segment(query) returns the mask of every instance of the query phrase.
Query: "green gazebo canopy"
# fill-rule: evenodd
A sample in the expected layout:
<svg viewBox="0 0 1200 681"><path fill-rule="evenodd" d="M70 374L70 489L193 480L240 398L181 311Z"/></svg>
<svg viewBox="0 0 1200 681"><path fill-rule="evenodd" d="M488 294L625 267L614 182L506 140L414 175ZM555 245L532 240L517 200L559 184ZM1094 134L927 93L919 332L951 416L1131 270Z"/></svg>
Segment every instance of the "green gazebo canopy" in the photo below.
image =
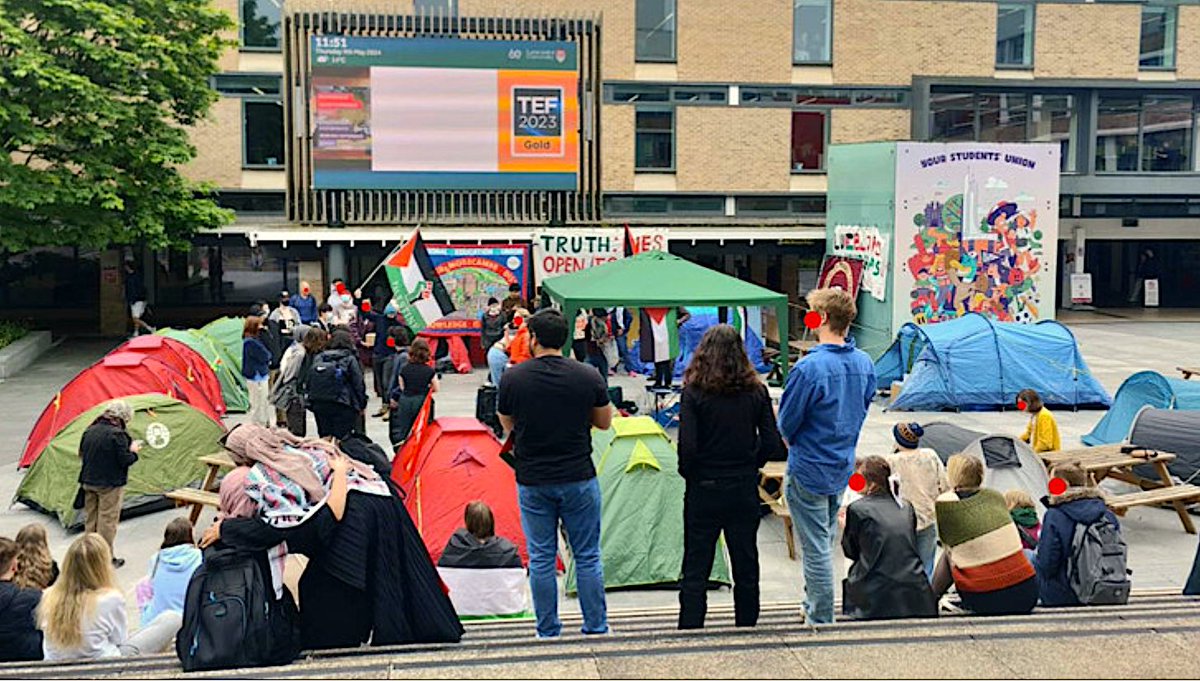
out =
<svg viewBox="0 0 1200 681"><path fill-rule="evenodd" d="M579 309L619 306L641 308L687 306L718 307L769 306L776 310L780 336L786 342L788 335L788 299L785 295L710 269L665 252L651 251L542 281L542 290L560 305L567 319L573 319ZM787 371L787 351L780 354L785 375Z"/></svg>

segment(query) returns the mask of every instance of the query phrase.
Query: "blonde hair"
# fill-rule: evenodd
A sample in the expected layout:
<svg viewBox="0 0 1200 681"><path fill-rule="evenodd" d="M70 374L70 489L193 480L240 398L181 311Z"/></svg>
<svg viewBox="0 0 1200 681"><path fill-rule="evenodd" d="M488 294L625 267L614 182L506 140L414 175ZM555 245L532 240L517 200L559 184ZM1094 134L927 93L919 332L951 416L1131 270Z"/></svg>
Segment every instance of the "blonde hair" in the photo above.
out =
<svg viewBox="0 0 1200 681"><path fill-rule="evenodd" d="M820 313L831 331L835 333L844 334L848 331L851 324L858 314L854 298L844 290L835 288L814 289L805 296L811 310Z"/></svg>
<svg viewBox="0 0 1200 681"><path fill-rule="evenodd" d="M48 545L48 538L45 528L41 524L31 523L20 530L15 538L18 548L18 570L13 582L20 587L42 590L48 587L53 575L52 570L53 562Z"/></svg>
<svg viewBox="0 0 1200 681"><path fill-rule="evenodd" d="M60 648L73 648L79 646L83 639L82 623L92 612L97 596L103 592L117 589L110 548L102 536L95 533L87 533L75 540L67 550L59 579L44 594L38 609L38 621L47 641Z"/></svg>
<svg viewBox="0 0 1200 681"><path fill-rule="evenodd" d="M948 481L955 490L963 489L975 489L982 486L984 471L982 461L974 457L961 454L955 454L950 457L946 464Z"/></svg>
<svg viewBox="0 0 1200 681"><path fill-rule="evenodd" d="M1035 508L1034 502L1029 493L1023 490L1016 489L1012 489L1004 492L1004 497L1008 510L1012 510L1018 508Z"/></svg>

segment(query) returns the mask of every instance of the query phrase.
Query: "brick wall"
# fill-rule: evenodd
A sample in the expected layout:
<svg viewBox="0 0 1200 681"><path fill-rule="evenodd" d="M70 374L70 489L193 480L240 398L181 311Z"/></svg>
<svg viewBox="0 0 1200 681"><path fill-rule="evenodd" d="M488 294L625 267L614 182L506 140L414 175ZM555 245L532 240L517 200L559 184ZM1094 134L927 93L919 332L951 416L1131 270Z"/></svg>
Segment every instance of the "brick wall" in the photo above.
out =
<svg viewBox="0 0 1200 681"><path fill-rule="evenodd" d="M682 81L717 82L751 82L784 83L791 79L792 24L791 2L787 0L757 0L752 3L731 3L726 0L678 0L677 49L678 77Z"/></svg>
<svg viewBox="0 0 1200 681"><path fill-rule="evenodd" d="M197 148L197 157L183 168L184 175L195 180L210 182L222 188L237 188L241 186L242 141L240 98L222 97L212 107L208 119L192 129L192 139Z"/></svg>
<svg viewBox="0 0 1200 681"><path fill-rule="evenodd" d="M601 108L601 138L602 188L606 191L626 191L633 188L634 165L635 111L634 106L617 106L609 105Z"/></svg>
<svg viewBox="0 0 1200 681"><path fill-rule="evenodd" d="M790 111L785 109L726 107L681 107L676 110L676 176L678 191L788 191L790 178Z"/></svg>
<svg viewBox="0 0 1200 681"><path fill-rule="evenodd" d="M1034 51L1034 75L1039 78L1137 78L1141 9L1139 5L1077 4L1039 4L1037 6Z"/></svg>
<svg viewBox="0 0 1200 681"><path fill-rule="evenodd" d="M830 142L835 143L849 143L873 141L894 141L911 139L911 116L909 110L899 109L836 109L831 113L830 128Z"/></svg>
<svg viewBox="0 0 1200 681"><path fill-rule="evenodd" d="M1177 76L1181 79L1200 80L1200 6L1180 6L1177 29Z"/></svg>

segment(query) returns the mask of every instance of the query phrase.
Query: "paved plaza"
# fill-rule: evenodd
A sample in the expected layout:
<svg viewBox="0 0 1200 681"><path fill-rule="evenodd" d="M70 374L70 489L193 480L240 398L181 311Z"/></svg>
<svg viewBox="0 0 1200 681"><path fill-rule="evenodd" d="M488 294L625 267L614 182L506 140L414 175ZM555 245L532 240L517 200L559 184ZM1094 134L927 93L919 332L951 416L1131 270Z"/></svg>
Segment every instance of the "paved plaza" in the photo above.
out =
<svg viewBox="0 0 1200 681"><path fill-rule="evenodd" d="M1114 321L1075 318L1071 326L1090 369L1111 394L1130 373L1149 369L1172 375L1176 366L1200 360L1200 322ZM0 498L11 499L21 478L15 464L33 421L63 383L116 345L115 341L67 339L32 367L0 385L0 403L5 410L0 425ZM1197 537L1183 533L1175 512L1156 508L1135 508L1123 519L1135 589L1178 588L1184 583L1196 549ZM859 451L865 454L891 451L890 425L900 420L948 420L967 428L990 432L1019 433L1026 420L1020 413L889 413L879 401L872 408L860 440ZM767 518L759 530L763 603L798 601L802 595L801 563L787 559L783 527L778 519ZM129 561L118 573L121 585L129 594L161 540L164 526L178 511L165 511L122 522L117 537L117 554ZM476 369L472 374L444 376L437 411L439 415L473 416L475 391L484 379L484 370ZM0 536L12 536L27 522L44 522L49 529L52 552L60 558L73 537L49 518L17 504L0 511ZM610 608L660 607L676 604L676 592L669 590L614 591L608 595ZM1056 413L1066 448L1079 445L1079 439L1103 416L1101 411L1060 412ZM624 387L628 399L643 399L645 381L638 378L622 377L614 380ZM380 443L387 443L386 423L369 418L369 434ZM710 595L713 605L733 602L728 588ZM564 599L563 612L578 611L575 599ZM212 510L206 510L200 521L201 528L212 521ZM837 561L838 578L844 575L846 565L839 555ZM245 417L236 414L228 420L234 424Z"/></svg>

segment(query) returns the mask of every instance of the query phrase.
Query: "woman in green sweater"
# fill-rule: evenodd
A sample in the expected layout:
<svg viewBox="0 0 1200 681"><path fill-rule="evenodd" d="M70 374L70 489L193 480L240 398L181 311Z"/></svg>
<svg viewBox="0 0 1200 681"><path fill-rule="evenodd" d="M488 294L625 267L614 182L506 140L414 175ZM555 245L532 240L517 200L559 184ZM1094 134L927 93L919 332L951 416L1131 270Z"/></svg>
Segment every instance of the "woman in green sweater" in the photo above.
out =
<svg viewBox="0 0 1200 681"><path fill-rule="evenodd" d="M1022 614L1030 612L1037 603L1038 592L1034 569L1022 550L1020 537L1009 515L1003 494L983 487L983 462L973 457L954 455L947 462L947 475L953 490L938 497L935 507L939 537L945 549L934 573L933 590L939 597L954 583L965 609L981 615Z"/></svg>

